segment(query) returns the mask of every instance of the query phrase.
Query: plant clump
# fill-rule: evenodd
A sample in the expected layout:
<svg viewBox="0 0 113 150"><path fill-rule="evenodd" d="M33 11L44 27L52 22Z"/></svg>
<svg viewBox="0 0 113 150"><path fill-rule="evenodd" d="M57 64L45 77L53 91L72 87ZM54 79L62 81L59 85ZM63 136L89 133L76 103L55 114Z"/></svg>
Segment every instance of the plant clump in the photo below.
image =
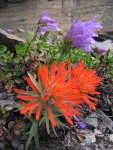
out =
<svg viewBox="0 0 113 150"><path fill-rule="evenodd" d="M38 130L40 126L46 126L47 132L50 135L51 126L56 135L55 127L66 126L64 121L60 118L64 118L70 125L74 124L73 118L75 118L79 123L79 119L75 116L80 116L81 112L79 111L84 107L84 103L88 105L90 109L96 110L96 106L99 100L93 95L101 94L97 89L104 77L99 77L98 73L104 64L105 69L110 80L113 80L112 73L113 67L113 55L109 49L109 51L99 50L94 50L91 45L91 44L95 42L93 38L99 36L95 33L95 29L99 28L102 29L103 27L96 21L96 17L92 20L85 22L75 20L67 33L63 33L58 23L55 19L49 17L48 13L44 12L41 17L38 23L37 28L35 32L30 32L27 37L25 42L18 44L15 48L15 52L11 52L4 46L0 44L0 69L1 85L6 87L10 87L10 91L6 88L9 93L18 94L16 95L18 100L14 106L20 110L20 113L25 115L26 119L30 120L29 133L26 148L27 150L33 136L37 145L39 141L39 137ZM83 127L87 126L81 122Z"/></svg>

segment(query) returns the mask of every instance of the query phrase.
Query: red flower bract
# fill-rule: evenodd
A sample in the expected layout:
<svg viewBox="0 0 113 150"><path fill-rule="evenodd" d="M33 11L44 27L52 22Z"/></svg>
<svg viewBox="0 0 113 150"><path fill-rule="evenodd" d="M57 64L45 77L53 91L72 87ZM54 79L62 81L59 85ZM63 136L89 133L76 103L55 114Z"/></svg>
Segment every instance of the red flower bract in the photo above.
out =
<svg viewBox="0 0 113 150"><path fill-rule="evenodd" d="M80 92L80 93L82 100L90 106L90 108L95 109L96 109L95 105L92 101L97 101L98 101L98 100L88 95L91 94L100 94L100 93L95 91L95 87L98 86L103 79L103 78L98 77L95 71L96 70L90 69L90 70L87 68L85 68L84 63L83 61L82 61L78 63L78 66L74 67L71 73L72 77L72 78L76 78L76 85L78 89ZM89 100L93 100L91 101Z"/></svg>
<svg viewBox="0 0 113 150"><path fill-rule="evenodd" d="M78 63L78 66L71 69L71 65L69 60L68 63L68 69L65 68L65 62L62 62L58 67L57 62L53 62L49 73L48 69L48 65L43 65L43 67L38 68L37 72L38 78L38 83L33 76L29 73L28 74L29 77L24 78L32 89L32 91L25 91L14 88L14 91L19 94L18 97L19 98L25 101L23 103L22 101L23 108L21 108L20 113L23 114L28 113L29 118L33 112L36 116L36 120L39 120L41 116L42 117L47 121L48 117L53 126L59 125L58 116L57 114L56 116L56 110L59 114L60 112L70 124L74 124L70 118L72 116L74 116L74 114L79 115L78 107L79 107L82 102L83 102L87 103L90 107L91 108L95 109L95 103L91 102L93 101L91 100L96 101L98 100L94 98L89 95L90 94L98 94L100 93L95 91L95 87L99 85L99 84L102 79L97 76L94 70L90 70L84 66L84 62L82 61ZM46 113L42 112L46 111Z"/></svg>
<svg viewBox="0 0 113 150"><path fill-rule="evenodd" d="M25 101L26 102L22 102L23 108L21 108L20 113L23 114L28 113L29 118L33 112L34 113L36 114L36 120L40 120L39 119L43 110L46 110L49 118L53 126L55 126L58 124L55 114L54 116L54 111L53 107L57 108L57 110L63 114L67 121L71 124L73 124L72 119L71 121L70 116L74 116L74 114L80 115L79 114L79 112L77 108L82 102L80 99L80 93L78 89L77 87L76 89L76 80L73 78L69 80L69 77L71 69L66 69L65 66L65 62L62 62L58 67L57 62L53 62L50 70L50 74L48 71L48 67L49 66L45 65L42 67L38 68L37 72L38 78L38 82L36 81L32 75L28 73L29 78L27 77L24 78L32 89L32 91L25 91L14 88L14 91L19 94L18 97L19 98ZM70 64L69 62L69 64L68 67Z"/></svg>

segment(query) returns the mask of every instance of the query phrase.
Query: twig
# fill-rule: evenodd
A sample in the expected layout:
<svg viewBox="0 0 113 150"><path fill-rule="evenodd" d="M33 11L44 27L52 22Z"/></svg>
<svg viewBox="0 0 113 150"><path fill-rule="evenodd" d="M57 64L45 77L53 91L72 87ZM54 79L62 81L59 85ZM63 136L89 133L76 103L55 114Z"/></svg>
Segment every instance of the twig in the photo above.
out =
<svg viewBox="0 0 113 150"><path fill-rule="evenodd" d="M25 52L23 59L24 62L22 63L25 64L25 60L26 54L28 51L32 43L35 39L37 36L37 34L39 30L39 26L40 22L38 22L38 27L37 28L34 36L28 45L25 51Z"/></svg>

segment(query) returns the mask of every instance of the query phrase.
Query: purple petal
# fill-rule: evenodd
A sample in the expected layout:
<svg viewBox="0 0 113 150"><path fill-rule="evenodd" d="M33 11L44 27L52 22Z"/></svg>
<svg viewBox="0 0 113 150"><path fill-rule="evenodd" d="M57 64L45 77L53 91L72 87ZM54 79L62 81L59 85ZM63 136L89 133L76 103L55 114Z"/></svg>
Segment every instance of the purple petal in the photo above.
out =
<svg viewBox="0 0 113 150"><path fill-rule="evenodd" d="M89 52L92 51L91 46L89 45L83 44L85 45L81 45L81 47L85 52Z"/></svg>
<svg viewBox="0 0 113 150"><path fill-rule="evenodd" d="M41 23L46 23L45 24L45 25L43 28L42 26L40 30L42 35L49 29L53 29L57 31L60 31L60 27L59 29L58 24L55 19L53 19L49 17L47 12L44 12L41 17L40 20ZM42 25L43 25L44 24L42 24Z"/></svg>
<svg viewBox="0 0 113 150"><path fill-rule="evenodd" d="M44 35L45 33L48 29L46 26L44 26L40 28L40 31L41 35Z"/></svg>
<svg viewBox="0 0 113 150"><path fill-rule="evenodd" d="M106 52L106 50L102 48L99 48L97 49L100 54L102 54Z"/></svg>
<svg viewBox="0 0 113 150"><path fill-rule="evenodd" d="M48 22L52 23L56 22L56 20L49 17L48 13L46 12L44 12L41 17L40 20L41 23Z"/></svg>
<svg viewBox="0 0 113 150"><path fill-rule="evenodd" d="M74 117L74 121L80 122L79 121L79 120L76 116L75 114Z"/></svg>
<svg viewBox="0 0 113 150"><path fill-rule="evenodd" d="M96 42L92 37L91 42L91 44L97 43Z"/></svg>
<svg viewBox="0 0 113 150"><path fill-rule="evenodd" d="M74 46L77 47L81 48L85 51L87 52L92 51L91 46L90 48L90 44L95 42L92 37L97 37L98 35L94 32L96 28L103 28L98 22L97 24L96 17L94 17L93 20L88 21L83 23L84 22L75 20L72 25L69 31L68 32L66 37L69 39L71 39Z"/></svg>
<svg viewBox="0 0 113 150"><path fill-rule="evenodd" d="M13 30L9 28L5 30L7 31L6 32L10 34L14 33L13 32Z"/></svg>
<svg viewBox="0 0 113 150"><path fill-rule="evenodd" d="M79 121L78 124L78 128L83 129L87 129L87 124L85 122Z"/></svg>
<svg viewBox="0 0 113 150"><path fill-rule="evenodd" d="M58 23L47 23L47 27L51 29L53 29L57 31L60 31L60 28L58 28Z"/></svg>
<svg viewBox="0 0 113 150"><path fill-rule="evenodd" d="M87 27L90 27L96 29L94 28L98 28L102 29L104 27L98 23L97 22L96 15L93 19L93 20L88 21L83 24Z"/></svg>

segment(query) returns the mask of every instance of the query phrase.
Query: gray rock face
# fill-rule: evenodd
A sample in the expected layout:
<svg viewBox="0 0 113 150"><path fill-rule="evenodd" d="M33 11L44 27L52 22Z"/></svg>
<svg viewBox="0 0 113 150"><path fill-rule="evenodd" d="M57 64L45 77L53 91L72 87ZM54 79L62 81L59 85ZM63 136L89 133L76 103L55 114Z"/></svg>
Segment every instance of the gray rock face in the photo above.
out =
<svg viewBox="0 0 113 150"><path fill-rule="evenodd" d="M107 31L112 32L113 30L113 0L94 0L96 1L88 0L41 0L27 0L23 3L7 3L6 2L7 6L6 8L1 8L0 11L0 24L1 28L6 29L4 28L10 27L14 29L21 28L26 30L31 29L35 27L42 12L47 11L51 17L55 18L60 24L63 28L65 30L69 29L73 21L77 19L85 21L92 19L94 16L98 16L97 17L98 22L102 24L104 27L103 31ZM9 2L22 1L24 0L8 0Z"/></svg>
<svg viewBox="0 0 113 150"><path fill-rule="evenodd" d="M92 113L92 114L88 116L85 120L87 124L93 126L95 128L99 127L98 126L98 123L97 118L98 118L96 114L97 113Z"/></svg>
<svg viewBox="0 0 113 150"><path fill-rule="evenodd" d="M8 2L13 3L18 3L26 1L24 0L5 0Z"/></svg>
<svg viewBox="0 0 113 150"><path fill-rule="evenodd" d="M0 8L4 8L8 6L7 5L4 0L0 0Z"/></svg>
<svg viewBox="0 0 113 150"><path fill-rule="evenodd" d="M92 48L96 48L105 50L105 52L110 49L111 50L113 51L113 43L109 38L108 40L101 42L97 42L93 44L92 43Z"/></svg>

